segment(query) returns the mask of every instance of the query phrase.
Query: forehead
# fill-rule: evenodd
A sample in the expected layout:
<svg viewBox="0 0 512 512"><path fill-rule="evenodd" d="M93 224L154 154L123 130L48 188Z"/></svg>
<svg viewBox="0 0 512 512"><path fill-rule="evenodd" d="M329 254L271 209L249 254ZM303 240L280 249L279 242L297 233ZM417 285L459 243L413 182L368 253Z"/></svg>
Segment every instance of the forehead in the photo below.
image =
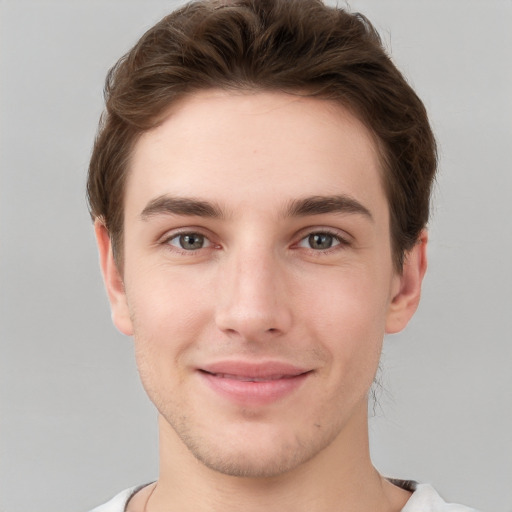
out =
<svg viewBox="0 0 512 512"><path fill-rule="evenodd" d="M281 202L303 196L345 194L369 205L384 198L378 150L372 134L353 114L335 102L290 94L269 92L243 93L209 90L189 96L170 109L166 118L158 127L143 134L136 144L131 159L126 190L126 215L140 213L148 201L162 195L173 195L205 198L235 208L269 208L269 201Z"/></svg>

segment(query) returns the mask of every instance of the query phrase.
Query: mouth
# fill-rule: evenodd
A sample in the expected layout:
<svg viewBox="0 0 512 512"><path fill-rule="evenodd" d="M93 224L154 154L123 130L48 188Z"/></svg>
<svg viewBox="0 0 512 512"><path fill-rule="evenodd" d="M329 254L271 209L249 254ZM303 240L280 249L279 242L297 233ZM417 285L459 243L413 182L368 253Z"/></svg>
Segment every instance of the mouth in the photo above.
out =
<svg viewBox="0 0 512 512"><path fill-rule="evenodd" d="M217 378L236 380L244 382L263 382L274 381L284 379L292 379L303 374L291 375L282 374L276 375L270 375L266 377L262 377L239 375L223 373L213 373L202 370L203 372L211 375Z"/></svg>
<svg viewBox="0 0 512 512"><path fill-rule="evenodd" d="M203 380L216 395L233 403L245 406L257 406L266 405L279 401L292 394L306 381L313 371L286 364L271 362L259 364L232 361L212 364L197 370Z"/></svg>

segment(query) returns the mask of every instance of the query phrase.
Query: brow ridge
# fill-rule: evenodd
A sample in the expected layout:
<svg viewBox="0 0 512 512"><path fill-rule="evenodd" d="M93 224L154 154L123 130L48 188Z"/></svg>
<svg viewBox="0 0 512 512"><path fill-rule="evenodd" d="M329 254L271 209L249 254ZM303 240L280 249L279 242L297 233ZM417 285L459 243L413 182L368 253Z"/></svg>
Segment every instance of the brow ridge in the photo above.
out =
<svg viewBox="0 0 512 512"><path fill-rule="evenodd" d="M316 195L293 200L289 202L285 211L285 216L296 217L334 213L361 214L373 221L372 213L361 203L346 194L326 196ZM162 195L148 202L141 214L142 220L148 220L152 217L159 215L177 215L196 216L210 218L226 218L221 207L213 203L195 198Z"/></svg>
<svg viewBox="0 0 512 512"><path fill-rule="evenodd" d="M289 203L285 215L293 217L301 216L318 215L330 213L338 213L359 214L367 217L373 221L373 217L370 211L361 203L355 199L345 194L338 195L323 196L317 195L294 200Z"/></svg>
<svg viewBox="0 0 512 512"><path fill-rule="evenodd" d="M195 216L211 218L220 218L224 217L222 210L218 205L210 202L193 198L163 195L149 201L141 213L142 220L148 220L152 217L163 214L172 215L178 215Z"/></svg>

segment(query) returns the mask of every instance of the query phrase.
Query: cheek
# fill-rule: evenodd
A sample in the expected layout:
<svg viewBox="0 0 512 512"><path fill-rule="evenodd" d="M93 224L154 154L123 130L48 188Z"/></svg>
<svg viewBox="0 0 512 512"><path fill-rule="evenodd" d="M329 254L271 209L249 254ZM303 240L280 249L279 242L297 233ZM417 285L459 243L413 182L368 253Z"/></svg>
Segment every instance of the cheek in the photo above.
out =
<svg viewBox="0 0 512 512"><path fill-rule="evenodd" d="M179 410L183 408L182 397L176 390L181 388L187 383L187 361L193 347L202 332L200 319L201 315L197 305L192 304L188 297L181 297L175 294L159 293L150 294L156 299L144 301L140 297L132 301L132 320L134 331L134 342L136 363L142 384L147 394L162 415L168 417L171 410Z"/></svg>
<svg viewBox="0 0 512 512"><path fill-rule="evenodd" d="M307 324L315 327L311 335L322 344L331 362L332 378L344 381L344 387L350 382L363 387L370 386L378 366L385 329L388 295L385 287L380 286L377 278L353 277L340 276L332 279L329 293L317 293L313 296L309 296L308 307L303 309Z"/></svg>
<svg viewBox="0 0 512 512"><path fill-rule="evenodd" d="M205 327L211 317L211 301L204 287L197 289L197 284L190 280L167 272L151 272L137 275L137 280L127 284L126 292L134 331L134 339L137 361L142 378L155 378L167 380L180 378L180 370L183 366L184 358L198 340L204 337Z"/></svg>
<svg viewBox="0 0 512 512"><path fill-rule="evenodd" d="M301 292L303 314L307 315L311 323L321 328L327 333L337 333L344 338L361 341L364 332L378 334L383 336L387 311L389 304L389 287L381 276L363 269L343 269L321 276L317 276L309 282L304 282L302 287L297 283L297 289L303 288Z"/></svg>
<svg viewBox="0 0 512 512"><path fill-rule="evenodd" d="M205 279L201 279L193 274L175 269L165 268L165 265L156 265L143 271L142 268L130 274L135 278L127 284L126 290L129 308L136 324L135 328L141 333L154 337L156 342L183 336L188 332L192 333L199 323L201 318L210 310L212 301L208 290L210 289Z"/></svg>

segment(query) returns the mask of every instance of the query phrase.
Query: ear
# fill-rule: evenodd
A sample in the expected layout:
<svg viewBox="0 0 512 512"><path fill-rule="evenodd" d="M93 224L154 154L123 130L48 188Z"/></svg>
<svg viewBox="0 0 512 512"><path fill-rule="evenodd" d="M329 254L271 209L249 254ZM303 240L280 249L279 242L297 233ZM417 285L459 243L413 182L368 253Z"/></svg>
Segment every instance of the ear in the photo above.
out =
<svg viewBox="0 0 512 512"><path fill-rule="evenodd" d="M123 281L113 256L112 246L110 236L106 227L100 220L96 220L94 225L100 260L101 269L106 289L110 303L113 323L120 332L130 337L133 333L133 329L131 320Z"/></svg>
<svg viewBox="0 0 512 512"><path fill-rule="evenodd" d="M403 330L415 312L418 306L420 298L422 281L426 271L427 265L427 259L426 252L428 237L426 230L423 230L415 246L405 255L402 273L395 276L395 281L392 299L388 311L386 322L386 333L391 334Z"/></svg>

